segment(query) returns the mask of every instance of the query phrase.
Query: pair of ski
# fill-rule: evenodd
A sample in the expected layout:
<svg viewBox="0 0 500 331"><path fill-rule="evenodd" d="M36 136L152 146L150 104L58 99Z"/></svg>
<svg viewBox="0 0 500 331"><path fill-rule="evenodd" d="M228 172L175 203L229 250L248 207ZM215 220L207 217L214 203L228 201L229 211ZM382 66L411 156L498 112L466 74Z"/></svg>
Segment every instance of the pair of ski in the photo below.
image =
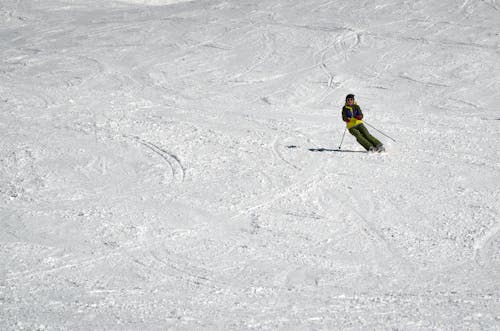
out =
<svg viewBox="0 0 500 331"><path fill-rule="evenodd" d="M337 148L339 149L319 148L308 148L309 151L314 152L331 152L352 153L364 153L373 154L386 153L385 148L380 149L371 151L353 150L345 149ZM288 145L290 146L285 146L290 149L294 149L299 148L299 146L293 145Z"/></svg>

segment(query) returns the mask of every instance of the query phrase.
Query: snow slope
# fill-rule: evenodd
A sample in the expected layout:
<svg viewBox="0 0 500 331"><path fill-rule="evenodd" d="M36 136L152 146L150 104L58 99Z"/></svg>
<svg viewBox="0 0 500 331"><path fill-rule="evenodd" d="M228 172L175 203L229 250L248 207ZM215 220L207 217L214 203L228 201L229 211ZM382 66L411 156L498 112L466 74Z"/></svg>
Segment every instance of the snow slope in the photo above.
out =
<svg viewBox="0 0 500 331"><path fill-rule="evenodd" d="M450 330L454 329L491 330L500 329L500 131L500 3L496 0L470 1L361 1L309 0L174 1L2 0L0 8L0 317L0 329L104 330L318 330L353 329ZM371 129L385 144L389 153L367 155L348 133L340 152L336 152L345 128L339 115L346 93L355 93L368 122L397 140L393 142Z"/></svg>

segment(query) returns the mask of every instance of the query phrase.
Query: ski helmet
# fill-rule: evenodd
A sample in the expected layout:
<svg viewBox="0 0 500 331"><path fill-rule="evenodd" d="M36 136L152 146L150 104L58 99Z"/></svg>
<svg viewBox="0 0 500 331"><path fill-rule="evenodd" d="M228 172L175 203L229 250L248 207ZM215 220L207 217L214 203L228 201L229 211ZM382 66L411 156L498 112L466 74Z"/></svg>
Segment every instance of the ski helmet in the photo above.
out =
<svg viewBox="0 0 500 331"><path fill-rule="evenodd" d="M355 95L354 97L354 94L348 94L346 97L346 101L349 99L354 99Z"/></svg>

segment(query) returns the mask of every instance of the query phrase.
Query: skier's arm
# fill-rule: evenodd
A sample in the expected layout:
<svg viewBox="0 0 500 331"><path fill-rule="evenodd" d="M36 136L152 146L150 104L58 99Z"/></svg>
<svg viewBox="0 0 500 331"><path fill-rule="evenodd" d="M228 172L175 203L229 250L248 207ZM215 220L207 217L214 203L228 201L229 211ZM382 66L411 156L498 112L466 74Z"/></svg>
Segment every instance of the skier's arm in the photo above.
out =
<svg viewBox="0 0 500 331"><path fill-rule="evenodd" d="M361 120L363 119L363 114L361 109L358 105L357 108L358 113L356 117L356 119Z"/></svg>
<svg viewBox="0 0 500 331"><path fill-rule="evenodd" d="M348 122L350 121L350 117L347 117L347 109L344 107L343 106L342 113L342 118L344 122Z"/></svg>

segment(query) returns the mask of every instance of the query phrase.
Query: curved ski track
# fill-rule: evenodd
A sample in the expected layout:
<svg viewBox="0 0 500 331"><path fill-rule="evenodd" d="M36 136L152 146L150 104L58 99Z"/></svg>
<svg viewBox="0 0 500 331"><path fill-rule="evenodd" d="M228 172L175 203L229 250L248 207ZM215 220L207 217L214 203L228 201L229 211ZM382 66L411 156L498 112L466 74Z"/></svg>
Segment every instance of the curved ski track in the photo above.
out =
<svg viewBox="0 0 500 331"><path fill-rule="evenodd" d="M482 267L487 266L489 262L489 258L488 254L489 250L495 249L495 247L489 247L493 242L499 238L500 234L500 223L498 223L491 228L485 233L483 237L482 237L474 243L474 253L473 257L477 264Z"/></svg>
<svg viewBox="0 0 500 331"><path fill-rule="evenodd" d="M169 165L171 169L172 177L176 183L181 183L184 181L186 174L186 170L183 165L179 158L174 154L166 150L151 142L145 140L137 136L133 136L133 140L134 139L144 146L158 155Z"/></svg>

